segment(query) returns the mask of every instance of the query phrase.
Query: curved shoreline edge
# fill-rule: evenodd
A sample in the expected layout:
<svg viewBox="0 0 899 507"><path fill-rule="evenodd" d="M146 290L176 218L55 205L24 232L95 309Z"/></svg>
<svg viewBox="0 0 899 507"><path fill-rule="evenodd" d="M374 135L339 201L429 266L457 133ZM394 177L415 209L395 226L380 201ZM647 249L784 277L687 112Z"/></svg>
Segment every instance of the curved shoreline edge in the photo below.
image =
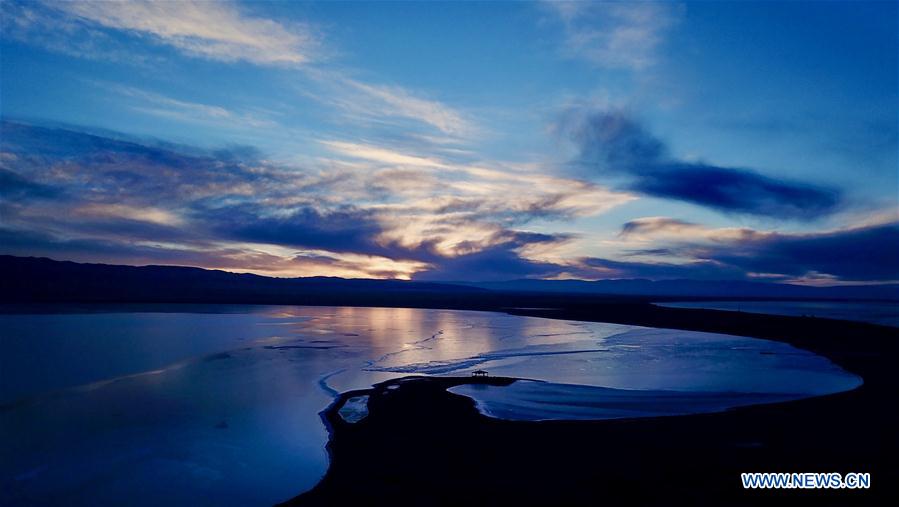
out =
<svg viewBox="0 0 899 507"><path fill-rule="evenodd" d="M754 505L777 499L790 503L876 505L899 496L899 484L892 480L899 470L898 408L899 383L893 372L899 346L899 329L857 322L692 309L675 309L630 302L577 308L526 308L499 310L515 315L721 333L778 341L821 355L864 380L861 385L849 391L779 403L738 407L723 412L672 417L595 421L508 421L489 418L478 412L472 399L445 391L450 386L473 382L469 377L406 377L381 383L371 388L343 393L320 414L329 432L329 469L318 486L281 505L334 505L352 501L406 505L457 505L461 503L512 505L594 505L603 498L616 504L702 504L726 502L732 505ZM868 490L742 490L738 473L754 471L797 472L871 472L873 486ZM360 422L347 423L336 413L347 398L369 394L369 415ZM506 385L517 379L493 377L486 381Z"/></svg>

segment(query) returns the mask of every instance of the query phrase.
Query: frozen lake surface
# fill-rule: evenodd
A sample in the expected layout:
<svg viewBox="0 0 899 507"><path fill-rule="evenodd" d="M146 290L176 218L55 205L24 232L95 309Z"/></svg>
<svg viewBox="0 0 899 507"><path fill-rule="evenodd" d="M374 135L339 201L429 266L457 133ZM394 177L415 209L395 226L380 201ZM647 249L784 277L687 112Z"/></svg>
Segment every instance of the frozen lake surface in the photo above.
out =
<svg viewBox="0 0 899 507"><path fill-rule="evenodd" d="M659 306L677 308L687 308L708 309L788 316L807 316L874 323L888 326L899 327L899 302L884 301L880 302L843 302L821 301L693 301L687 302L654 303Z"/></svg>
<svg viewBox="0 0 899 507"><path fill-rule="evenodd" d="M505 388L469 392L490 415L525 419L655 415L692 412L846 390L861 382L823 358L779 343L729 336L598 323L569 322L485 312L390 308L223 306L150 306L88 313L58 312L0 315L0 505L270 505L310 489L327 470L327 433L318 414L339 393L408 374L465 375L476 369L546 382L518 382ZM359 404L345 416L363 418L366 409Z"/></svg>

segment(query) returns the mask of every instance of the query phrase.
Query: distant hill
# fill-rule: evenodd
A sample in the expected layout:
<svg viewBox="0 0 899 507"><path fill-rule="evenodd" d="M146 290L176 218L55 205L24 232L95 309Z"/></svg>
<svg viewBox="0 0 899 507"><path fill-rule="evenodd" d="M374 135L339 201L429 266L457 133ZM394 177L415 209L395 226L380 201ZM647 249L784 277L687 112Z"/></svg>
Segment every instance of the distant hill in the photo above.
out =
<svg viewBox="0 0 899 507"><path fill-rule="evenodd" d="M520 280L482 283L430 282L366 279L347 279L331 277L279 278L189 267L165 266L132 266L78 263L41 258L0 255L0 303L85 302L124 302L288 304L492 308L526 304L555 305L563 299L582 302L619 299L682 300L703 298L864 299L899 300L899 285L818 287L736 281L674 280L670 281L626 280L583 281L577 280ZM525 293L542 294L539 298L524 298Z"/></svg>
<svg viewBox="0 0 899 507"><path fill-rule="evenodd" d="M404 294L413 295L427 293L469 293L486 291L480 288L434 283L421 283L396 280L348 279L329 277L279 278L190 267L164 266L132 266L78 263L41 258L0 255L0 302L219 302L274 303L288 302L318 304L345 300L347 295L355 295L357 299Z"/></svg>
<svg viewBox="0 0 899 507"><path fill-rule="evenodd" d="M459 282L470 286L500 291L529 292L544 292L578 294L645 296L664 299L701 298L758 298L861 299L899 300L899 284L816 287L782 284L739 281L685 280L668 280L656 281L641 279L628 279L589 281L579 280L543 280L523 279L500 282Z"/></svg>

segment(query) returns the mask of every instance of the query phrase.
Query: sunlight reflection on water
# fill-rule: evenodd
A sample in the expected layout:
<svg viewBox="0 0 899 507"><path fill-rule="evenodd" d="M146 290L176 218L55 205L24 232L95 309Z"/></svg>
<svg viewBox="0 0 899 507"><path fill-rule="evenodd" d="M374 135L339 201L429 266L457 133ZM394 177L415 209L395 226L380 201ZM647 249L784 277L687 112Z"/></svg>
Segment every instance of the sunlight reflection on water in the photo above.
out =
<svg viewBox="0 0 899 507"><path fill-rule="evenodd" d="M159 306L136 311L81 314L0 315L2 395L0 413L0 503L90 505L104 503L138 505L271 505L312 487L327 469L326 433L318 414L336 394L411 373L465 375L477 368L489 369L491 374L534 378L553 382L619 388L821 394L858 381L826 360L779 343L718 335L532 318L482 312L389 308L308 307L204 307L203 313L176 313L185 308Z"/></svg>

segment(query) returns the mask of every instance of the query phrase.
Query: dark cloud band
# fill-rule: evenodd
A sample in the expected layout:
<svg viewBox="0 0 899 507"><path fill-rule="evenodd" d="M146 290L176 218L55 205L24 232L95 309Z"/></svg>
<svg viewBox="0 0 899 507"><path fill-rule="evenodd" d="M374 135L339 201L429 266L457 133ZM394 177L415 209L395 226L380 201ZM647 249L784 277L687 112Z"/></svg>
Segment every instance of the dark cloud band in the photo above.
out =
<svg viewBox="0 0 899 507"><path fill-rule="evenodd" d="M578 163L601 174L627 176L628 188L651 196L684 201L729 213L807 220L811 220L836 210L840 202L839 192L831 188L795 181L782 180L763 175L752 170L681 161L669 156L667 146L635 120L622 112L571 112L562 119L563 128L579 148Z"/></svg>

